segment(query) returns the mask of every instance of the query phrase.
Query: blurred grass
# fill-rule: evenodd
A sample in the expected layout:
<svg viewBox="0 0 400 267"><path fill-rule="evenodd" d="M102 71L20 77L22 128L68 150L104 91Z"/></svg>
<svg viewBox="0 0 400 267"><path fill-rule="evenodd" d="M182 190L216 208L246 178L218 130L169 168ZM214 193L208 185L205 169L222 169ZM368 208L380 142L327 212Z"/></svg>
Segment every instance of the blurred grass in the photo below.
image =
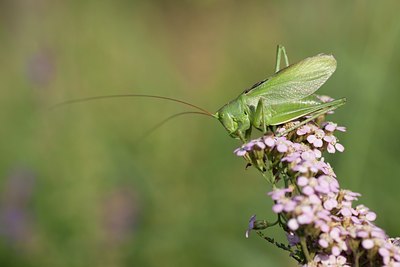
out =
<svg viewBox="0 0 400 267"><path fill-rule="evenodd" d="M0 106L1 137L0 182L0 266L287 266L294 263L285 254L254 236L246 241L244 235L248 217L256 212L259 217L271 218L270 203L264 193L270 189L254 171L244 171L244 162L231 154L238 142L228 137L218 122L201 117L182 117L169 123L143 140L137 138L169 114L187 110L184 106L143 99L121 99L80 104L55 110L47 109L53 104L70 98L119 93L146 93L180 98L214 111L255 82L270 75L273 70L276 44L286 45L291 63L318 53L332 53L338 61L338 71L319 92L338 98L347 96L348 104L331 117L349 130L341 139L346 148L346 153L329 157L343 187L363 193L361 201L377 212L379 225L393 236L398 236L399 217L391 216L397 208L399 181L396 171L400 159L397 138L400 129L398 111L400 76L398 1L308 1L296 2L274 1L78 1L0 1Z"/></svg>

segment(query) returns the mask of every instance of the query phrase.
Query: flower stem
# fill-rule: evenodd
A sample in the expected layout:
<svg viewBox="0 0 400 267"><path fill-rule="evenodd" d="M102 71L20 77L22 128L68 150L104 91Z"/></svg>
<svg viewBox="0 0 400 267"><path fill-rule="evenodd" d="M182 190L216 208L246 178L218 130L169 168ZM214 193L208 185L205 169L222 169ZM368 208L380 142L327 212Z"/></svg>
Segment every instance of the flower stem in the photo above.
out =
<svg viewBox="0 0 400 267"><path fill-rule="evenodd" d="M271 227L277 225L280 221L279 214L278 217L276 221L268 225L268 227Z"/></svg>
<svg viewBox="0 0 400 267"><path fill-rule="evenodd" d="M359 267L359 258L360 260L361 253L359 253L355 252L354 263L354 267Z"/></svg>
<svg viewBox="0 0 400 267"><path fill-rule="evenodd" d="M311 262L312 260L312 259L308 250L307 243L306 244L306 239L303 235L301 238L300 236L300 243L305 257L307 261L307 262Z"/></svg>

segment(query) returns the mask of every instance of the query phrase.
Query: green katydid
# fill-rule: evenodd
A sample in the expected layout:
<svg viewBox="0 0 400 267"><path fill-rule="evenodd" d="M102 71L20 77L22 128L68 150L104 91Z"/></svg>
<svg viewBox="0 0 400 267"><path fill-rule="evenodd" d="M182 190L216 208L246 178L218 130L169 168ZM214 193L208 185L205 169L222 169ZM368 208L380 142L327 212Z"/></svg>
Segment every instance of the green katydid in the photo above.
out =
<svg viewBox="0 0 400 267"><path fill-rule="evenodd" d="M314 94L328 79L332 75L336 68L336 61L333 56L322 54L307 58L293 65L289 65L287 54L283 46L278 46L276 60L275 74L268 78L262 81L257 83L242 93L235 99L223 106L214 114L211 113L204 109L184 101L168 97L151 95L133 94L100 96L71 100L60 103L56 106L73 103L82 102L106 98L127 97L140 97L155 98L177 102L187 105L200 110L200 112L184 112L176 114L164 121L180 115L196 113L211 116L218 119L228 132L230 136L245 142L250 138L252 128L256 128L266 134L268 127L286 123L304 116L309 116L307 119L289 129L285 132L279 135L283 135L320 116L339 107L347 101L343 98L329 102L323 102ZM280 66L283 55L286 67L281 70Z"/></svg>
<svg viewBox="0 0 400 267"><path fill-rule="evenodd" d="M232 137L240 139L244 141L250 137L252 127L259 129L265 133L268 126L279 125L296 119L305 116L310 115L311 117L287 131L288 132L311 120L344 104L346 100L345 98L340 99L326 103L324 103L314 94L327 80L332 75L336 68L336 61L333 56L322 54L312 57L307 58L293 65L289 65L287 54L283 46L278 46L277 53L275 74L246 90L235 99L224 106L213 115L220 121ZM281 55L284 56L286 67L280 70Z"/></svg>

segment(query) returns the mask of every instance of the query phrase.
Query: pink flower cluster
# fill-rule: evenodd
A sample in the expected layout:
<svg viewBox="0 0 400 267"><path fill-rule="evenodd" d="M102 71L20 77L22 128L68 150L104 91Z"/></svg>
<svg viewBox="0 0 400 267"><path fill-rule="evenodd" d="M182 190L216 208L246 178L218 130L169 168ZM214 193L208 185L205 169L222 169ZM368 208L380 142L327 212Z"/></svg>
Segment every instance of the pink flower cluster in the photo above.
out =
<svg viewBox="0 0 400 267"><path fill-rule="evenodd" d="M272 209L278 216L279 224L287 233L289 245L293 247L293 253L302 257L300 263L308 266L400 266L400 247L386 236L385 232L373 223L377 215L362 204L354 207L353 202L357 200L360 194L347 190L341 189L332 168L322 157L322 152L326 150L330 153L341 152L345 149L333 134L336 131L345 131L345 128L330 122L318 125L313 122L304 125L284 137L277 137L272 134L253 140L239 148L235 150L236 155L244 157L249 163L264 173L270 172L274 189L268 194L274 202ZM261 230L251 226L258 225L253 216L247 234L252 230ZM277 133L285 131L286 126L276 129ZM300 122L293 122L286 127L291 127ZM284 181L283 186L279 187L279 181Z"/></svg>

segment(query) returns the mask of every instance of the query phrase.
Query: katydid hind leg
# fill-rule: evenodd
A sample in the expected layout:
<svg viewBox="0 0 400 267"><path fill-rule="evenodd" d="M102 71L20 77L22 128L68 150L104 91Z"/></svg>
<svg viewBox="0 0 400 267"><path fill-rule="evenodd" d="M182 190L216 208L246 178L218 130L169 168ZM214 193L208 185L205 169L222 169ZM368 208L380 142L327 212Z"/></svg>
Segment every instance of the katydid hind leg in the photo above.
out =
<svg viewBox="0 0 400 267"><path fill-rule="evenodd" d="M288 102L270 105L271 113L267 120L267 125L279 125L296 119L302 117L306 116L319 111L327 107L332 107L337 108L345 103L345 99L340 99L336 100L326 103L324 103L312 96L299 100Z"/></svg>
<svg viewBox="0 0 400 267"><path fill-rule="evenodd" d="M285 67L288 67L289 65L289 60L286 52L285 47L282 46L282 52L284 57L285 63Z"/></svg>
<svg viewBox="0 0 400 267"><path fill-rule="evenodd" d="M321 109L320 111L310 114L310 117L305 120L304 120L292 127L282 132L277 135L278 137L283 136L294 130L311 121L328 112L333 110L337 108L338 107L332 106Z"/></svg>
<svg viewBox="0 0 400 267"><path fill-rule="evenodd" d="M335 100L327 103L324 103L314 107L310 107L310 111L302 115L292 119L293 120L297 118L309 115L310 117L302 121L294 126L279 134L278 135L278 136L282 136L294 130L311 121L317 118L322 115L327 113L330 111L334 110L345 103L346 99L342 98L342 99ZM286 122L281 122L284 123Z"/></svg>
<svg viewBox="0 0 400 267"><path fill-rule="evenodd" d="M287 54L284 46L278 45L277 47L276 60L275 71L276 73L280 71L281 57L283 53L283 55L285 63L286 68L287 67L289 66L289 62Z"/></svg>

